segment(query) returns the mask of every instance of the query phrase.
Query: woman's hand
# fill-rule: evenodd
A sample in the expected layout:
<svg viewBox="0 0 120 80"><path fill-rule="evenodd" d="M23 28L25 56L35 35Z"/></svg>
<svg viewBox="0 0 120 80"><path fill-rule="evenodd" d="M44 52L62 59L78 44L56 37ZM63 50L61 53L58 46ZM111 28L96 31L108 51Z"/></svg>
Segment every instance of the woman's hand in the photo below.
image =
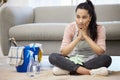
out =
<svg viewBox="0 0 120 80"><path fill-rule="evenodd" d="M83 28L82 27L81 32L84 39L85 39L86 36L88 36L88 30Z"/></svg>
<svg viewBox="0 0 120 80"><path fill-rule="evenodd" d="M84 27L78 30L80 31L77 33L79 33L78 36L80 39L85 39L86 36L88 36L88 22L85 26L84 24Z"/></svg>
<svg viewBox="0 0 120 80"><path fill-rule="evenodd" d="M82 28L79 28L79 32L78 37L81 39L85 39L86 35L87 37L89 33L88 30L89 25L90 21L87 21L83 26Z"/></svg>
<svg viewBox="0 0 120 80"><path fill-rule="evenodd" d="M79 40L83 39L82 30L83 29L79 29L78 32L78 36Z"/></svg>
<svg viewBox="0 0 120 80"><path fill-rule="evenodd" d="M79 29L78 36L79 39L81 40L85 39L86 36L88 36L87 30L83 28L81 29Z"/></svg>

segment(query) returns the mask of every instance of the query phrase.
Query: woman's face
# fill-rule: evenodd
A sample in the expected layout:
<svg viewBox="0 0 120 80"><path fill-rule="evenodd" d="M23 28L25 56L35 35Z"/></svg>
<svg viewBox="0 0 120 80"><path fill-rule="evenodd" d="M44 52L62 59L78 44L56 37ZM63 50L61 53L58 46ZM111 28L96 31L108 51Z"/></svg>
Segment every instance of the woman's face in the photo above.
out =
<svg viewBox="0 0 120 80"><path fill-rule="evenodd" d="M88 26L91 20L91 18L87 10L83 9L77 9L76 14L76 19L77 27L80 29L85 28L83 29L88 29Z"/></svg>

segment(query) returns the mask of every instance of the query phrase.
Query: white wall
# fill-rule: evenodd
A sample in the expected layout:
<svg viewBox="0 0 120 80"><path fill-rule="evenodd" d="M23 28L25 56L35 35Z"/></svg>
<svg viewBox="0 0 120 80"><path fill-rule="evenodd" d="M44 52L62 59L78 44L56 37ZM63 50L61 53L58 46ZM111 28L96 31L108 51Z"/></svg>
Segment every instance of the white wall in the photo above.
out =
<svg viewBox="0 0 120 80"><path fill-rule="evenodd" d="M10 6L28 6L35 7L39 5L40 0L8 0L6 4Z"/></svg>
<svg viewBox="0 0 120 80"><path fill-rule="evenodd" d="M11 6L24 6L28 5L29 0L8 0L7 4Z"/></svg>
<svg viewBox="0 0 120 80"><path fill-rule="evenodd" d="M42 6L56 6L61 5L59 6L68 5L76 5L82 2L87 1L85 0L8 0L7 4L13 6L29 6L33 7ZM120 0L108 0L110 1L106 0L90 0L95 4L120 4Z"/></svg>

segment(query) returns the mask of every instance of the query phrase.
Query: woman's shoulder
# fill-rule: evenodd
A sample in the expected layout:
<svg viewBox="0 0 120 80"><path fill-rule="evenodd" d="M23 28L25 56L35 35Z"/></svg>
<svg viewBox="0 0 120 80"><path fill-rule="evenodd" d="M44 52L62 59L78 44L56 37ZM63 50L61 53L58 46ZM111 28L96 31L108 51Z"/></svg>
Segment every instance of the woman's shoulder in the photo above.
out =
<svg viewBox="0 0 120 80"><path fill-rule="evenodd" d="M69 34L73 36L75 34L76 28L76 22L73 22L69 24L65 29L65 33L68 34Z"/></svg>
<svg viewBox="0 0 120 80"><path fill-rule="evenodd" d="M97 27L98 32L100 30L105 30L105 27L102 25L98 24Z"/></svg>
<svg viewBox="0 0 120 80"><path fill-rule="evenodd" d="M65 28L75 30L76 28L76 22L72 22L69 24L67 24L69 25Z"/></svg>

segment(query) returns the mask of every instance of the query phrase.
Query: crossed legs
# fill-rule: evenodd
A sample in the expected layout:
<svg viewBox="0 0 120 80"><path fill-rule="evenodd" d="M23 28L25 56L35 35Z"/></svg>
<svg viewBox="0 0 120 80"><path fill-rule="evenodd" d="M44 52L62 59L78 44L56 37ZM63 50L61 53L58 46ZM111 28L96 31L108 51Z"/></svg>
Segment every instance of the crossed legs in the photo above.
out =
<svg viewBox="0 0 120 80"><path fill-rule="evenodd" d="M56 71L57 73L58 71L59 75L61 70L61 74L70 74L68 73L77 74L84 74L89 75L90 74L94 74L94 72L96 72L95 68L96 69L98 69L97 71L99 70L100 71L101 70L105 70L103 71L106 72L108 71L105 71L106 68L110 66L111 62L112 61L110 56L106 55L101 55L88 61L83 64L85 65L80 66L82 65L77 65L72 62L71 61L67 59L63 56L60 54L56 53L52 53L49 57L49 59L50 63L56 66L57 67L53 68L54 75ZM97 68L100 68L100 70L99 69Z"/></svg>

